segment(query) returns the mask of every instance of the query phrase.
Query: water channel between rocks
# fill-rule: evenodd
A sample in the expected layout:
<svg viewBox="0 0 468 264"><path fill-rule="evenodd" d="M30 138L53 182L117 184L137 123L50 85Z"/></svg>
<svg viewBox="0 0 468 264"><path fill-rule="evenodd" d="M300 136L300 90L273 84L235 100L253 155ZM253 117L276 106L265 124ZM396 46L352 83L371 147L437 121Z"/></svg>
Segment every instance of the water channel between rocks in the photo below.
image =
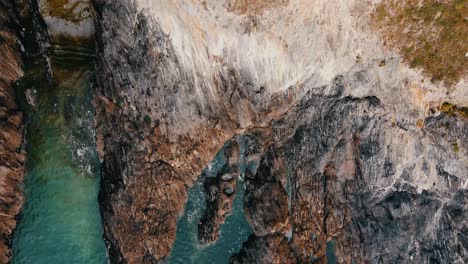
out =
<svg viewBox="0 0 468 264"><path fill-rule="evenodd" d="M13 252L12 263L106 263L106 251L102 235L102 229L97 197L99 189L99 159L96 152L93 128L93 108L91 102L91 84L94 74L91 51L78 48L62 49L58 47L51 59L51 64L54 80L52 85L43 77L35 76L33 70L26 74L25 86L33 99L35 106L28 111L27 132L27 155L24 189L26 199L13 240ZM42 68L36 72L45 72Z"/></svg>
<svg viewBox="0 0 468 264"><path fill-rule="evenodd" d="M183 216L178 220L177 229L176 240L166 263L171 264L187 263L196 264L217 264L228 263L231 255L238 252L241 248L243 244L253 232L244 214L243 205L245 186L241 177L237 183L236 195L234 200L231 214L227 216L226 220L220 229L220 237L214 242L207 245L203 245L199 243L197 235L197 225L206 207L203 189L203 183L199 181L190 189ZM222 148L216 155L209 165L205 169L204 174L208 177L214 177L221 170L225 161ZM246 164L244 152L245 146L245 142L241 139L240 146L241 154L239 162L239 166L242 177L247 167L253 172L259 164Z"/></svg>

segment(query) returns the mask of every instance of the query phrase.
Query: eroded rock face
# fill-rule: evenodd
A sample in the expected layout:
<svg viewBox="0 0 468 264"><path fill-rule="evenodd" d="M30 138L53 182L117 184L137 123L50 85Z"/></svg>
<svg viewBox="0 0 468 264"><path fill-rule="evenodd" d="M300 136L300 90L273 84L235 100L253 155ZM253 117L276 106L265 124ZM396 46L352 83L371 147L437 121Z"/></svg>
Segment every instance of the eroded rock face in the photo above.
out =
<svg viewBox="0 0 468 264"><path fill-rule="evenodd" d="M22 186L25 154L22 149L23 131L22 115L18 108L14 86L15 82L21 77L22 73L18 39L14 30L15 22L12 7L8 1L1 0L0 3L0 110L0 263L7 263L11 254L10 249L11 236L16 224L16 216L20 211L23 201L23 193Z"/></svg>
<svg viewBox="0 0 468 264"><path fill-rule="evenodd" d="M233 132L222 132L221 127L234 126L231 122L217 118L215 113L224 111L219 104L211 104L194 99L189 81L180 70L175 56L165 34L157 28L151 28L146 17L142 14L138 14L131 1L98 1L99 24L98 93L96 100L98 143L101 147L101 156L103 160L103 171L100 197L101 211L105 226L105 235L109 245L110 259L116 263L148 263L157 262L167 256L175 237L177 216L181 212L187 196L187 186L190 186L203 167L230 136ZM180 129L189 123L193 125L191 131ZM205 98L211 102L213 98Z"/></svg>
<svg viewBox="0 0 468 264"><path fill-rule="evenodd" d="M251 146L257 146L249 156L259 162L259 168L245 173L244 211L254 232L240 252L231 258L232 263L308 263L312 262L369 263L435 262L462 263L467 260L466 241L467 131L467 122L463 115L437 108L445 101L454 101L462 107L468 105L464 79L451 89L431 83L417 72L404 65L399 55L386 50L382 43L365 27L365 15L373 8L357 1L311 1L305 0L273 1L271 5L258 3L258 8L246 8L243 1L135 1L99 0L97 4L98 71L96 127L103 166L100 202L111 261L115 263L156 263L165 259L175 239L177 218L187 200L187 190L219 149L236 135L248 136ZM204 244L216 241L218 230L230 208L224 205L236 194L234 185L226 186L229 178L218 175L213 179L205 179L207 210L199 228L199 235ZM228 165L224 174L237 172Z"/></svg>
<svg viewBox="0 0 468 264"><path fill-rule="evenodd" d="M272 152L272 150L268 148L263 156L259 159L259 166L255 172L246 171L246 191L244 199L244 211L254 231L255 235L260 236L264 236L268 234L286 233L290 229L288 215L288 197L285 187L281 181L284 180L285 168L282 162L277 160L276 154Z"/></svg>
<svg viewBox="0 0 468 264"><path fill-rule="evenodd" d="M287 238L280 234L281 235L270 235L263 237L251 236L248 241L244 243L243 247L239 253L235 255L230 259L230 263L234 263L238 264L243 263L297 263L297 259L295 258L294 253L288 242Z"/></svg>
<svg viewBox="0 0 468 264"><path fill-rule="evenodd" d="M231 65L218 61L216 74L210 82L215 86L194 82L193 76L181 63L166 33L145 14L136 8L133 1L97 1L98 13L98 85L95 103L96 115L97 141L103 163L103 172L100 198L101 210L105 224L105 236L109 243L111 260L133 263L159 261L167 256L175 239L176 223L187 197L187 190L226 140L231 139L237 131L242 131L258 119L264 125L274 116L287 111L296 92L275 95L275 101L268 100L271 94L253 90L249 80L241 78L241 73Z"/></svg>
<svg viewBox="0 0 468 264"><path fill-rule="evenodd" d="M275 141L261 159L270 161L256 175L266 174L270 179L280 181L290 176L290 208L288 215L292 231L262 232L255 228L255 233L244 246L243 250L230 260L234 263L298 263L316 261L321 263L334 258L340 263L412 263L464 263L467 258L466 240L464 236L467 226L466 160L453 150L448 142L456 140L465 151L468 141L466 137L468 126L464 119L443 114L425 119L426 127L421 130L413 124L395 123L377 97L353 98L341 94L347 87L340 84L328 87L337 92L327 96L310 93L299 102L296 109L285 118L274 122L273 127ZM275 200L269 199L244 204L246 213L253 210L258 215L246 214L254 221L260 222L262 227L269 227L260 207ZM288 246L273 255L276 261L265 257L278 246L278 233L282 234ZM285 164L287 173L275 173L274 169ZM266 189L269 183L263 183L254 190ZM280 214L272 218L278 221L284 217ZM333 242L334 253L330 251L329 241Z"/></svg>

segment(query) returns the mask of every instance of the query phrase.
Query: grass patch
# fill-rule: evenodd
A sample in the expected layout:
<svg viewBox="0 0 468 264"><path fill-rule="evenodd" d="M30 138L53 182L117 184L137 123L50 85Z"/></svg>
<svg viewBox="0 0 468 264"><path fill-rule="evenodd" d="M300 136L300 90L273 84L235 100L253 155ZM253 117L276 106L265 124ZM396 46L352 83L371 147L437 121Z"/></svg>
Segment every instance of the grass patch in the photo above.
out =
<svg viewBox="0 0 468 264"><path fill-rule="evenodd" d="M464 118L468 118L468 108L466 107L459 107L453 104L446 102L445 102L439 107L440 111L445 113L449 115L450 116L460 116Z"/></svg>
<svg viewBox="0 0 468 264"><path fill-rule="evenodd" d="M467 23L468 5L468 0L383 0L376 8L372 16L375 25L382 33L386 44L399 50L405 62L414 68L421 68L424 74L430 77L433 82L442 81L448 85L454 84L467 74L468 69L466 53L468 52L468 27Z"/></svg>
<svg viewBox="0 0 468 264"><path fill-rule="evenodd" d="M422 119L418 119L416 123L417 127L419 127L421 130L424 126L424 121Z"/></svg>

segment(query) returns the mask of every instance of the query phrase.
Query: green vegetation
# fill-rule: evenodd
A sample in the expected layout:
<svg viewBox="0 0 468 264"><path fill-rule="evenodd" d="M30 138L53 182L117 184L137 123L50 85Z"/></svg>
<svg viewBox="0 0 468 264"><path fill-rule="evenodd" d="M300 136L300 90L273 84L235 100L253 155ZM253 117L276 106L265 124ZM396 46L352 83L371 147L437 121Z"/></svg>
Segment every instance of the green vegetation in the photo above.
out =
<svg viewBox="0 0 468 264"><path fill-rule="evenodd" d="M468 0L383 0L377 7L372 17L377 27L382 33L387 44L399 50L404 59L411 67L423 69L423 73L429 76L432 81L442 81L449 85L455 84L467 73L468 69L466 53L468 52L468 27L467 23L468 5Z"/></svg>
<svg viewBox="0 0 468 264"><path fill-rule="evenodd" d="M460 116L464 118L468 118L468 108L466 107L459 107L453 104L446 102L444 102L440 107L440 111L445 113L449 115L450 116Z"/></svg>
<svg viewBox="0 0 468 264"><path fill-rule="evenodd" d="M144 120L144 122L148 125L150 125L152 120L151 121L151 117L149 115L145 115Z"/></svg>

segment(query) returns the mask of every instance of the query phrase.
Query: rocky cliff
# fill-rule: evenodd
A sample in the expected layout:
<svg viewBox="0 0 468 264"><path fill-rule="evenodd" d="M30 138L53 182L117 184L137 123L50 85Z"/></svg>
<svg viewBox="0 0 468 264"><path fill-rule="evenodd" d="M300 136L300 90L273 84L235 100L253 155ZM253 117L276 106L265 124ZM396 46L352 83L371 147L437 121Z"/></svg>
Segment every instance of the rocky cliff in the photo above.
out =
<svg viewBox="0 0 468 264"><path fill-rule="evenodd" d="M405 63L406 59L384 43L384 38L372 24L374 10L380 10L377 5L355 1L201 1L101 1L97 2L98 16L98 93L96 98L98 139L104 166L100 201L111 260L117 263L155 263L166 258L174 241L177 219L187 199L187 191L223 143L237 135L248 135L256 145L258 169L245 174L244 211L254 231L242 250L231 258L232 263L306 263L311 262L368 263L463 263L467 261L467 146L467 89L463 74L455 82L440 82ZM207 208L199 224L199 237L202 243L215 242L225 216L230 210L230 191L222 177L238 171L228 166L217 178L205 178Z"/></svg>
<svg viewBox="0 0 468 264"><path fill-rule="evenodd" d="M14 14L13 7L8 1L2 0L0 3L0 111L0 263L7 263L11 254L10 247L12 233L16 225L16 217L20 210L23 202L23 193L22 186L24 163L24 153L22 149L23 131L22 113L20 112L14 87L16 82L22 75L20 47L16 30L18 21Z"/></svg>
<svg viewBox="0 0 468 264"><path fill-rule="evenodd" d="M268 233L254 227L255 233L241 251L230 260L234 263L303 263L312 261L334 263L464 263L466 259L466 207L467 194L465 186L466 164L463 158L450 142L457 142L466 150L466 121L460 116L453 116L443 113L436 117L426 117L423 129L414 124L395 122L378 97L355 98L344 95L349 88L347 78L338 77L335 84L312 91L299 101L297 107L285 117L274 122L273 129L274 143L266 150L254 179L262 183L254 189L254 193L275 181L284 183L289 176L291 183L290 189L278 188L285 194L273 196L277 199L283 197L283 203L287 203L286 192L290 191L289 212L275 215L274 219L289 225L289 229L273 229ZM271 197L267 202L260 199L252 204L245 201L246 211L254 211L250 216L255 226L269 227L277 223L266 221L275 206ZM266 204L268 210L258 210Z"/></svg>

